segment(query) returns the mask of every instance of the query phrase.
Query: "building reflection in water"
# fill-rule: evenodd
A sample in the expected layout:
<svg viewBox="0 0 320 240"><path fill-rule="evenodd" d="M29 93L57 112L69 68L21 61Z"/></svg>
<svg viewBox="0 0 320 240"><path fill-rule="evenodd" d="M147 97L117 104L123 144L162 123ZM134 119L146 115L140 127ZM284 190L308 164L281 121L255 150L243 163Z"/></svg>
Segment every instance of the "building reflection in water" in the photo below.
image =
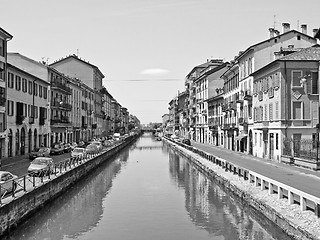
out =
<svg viewBox="0 0 320 240"><path fill-rule="evenodd" d="M126 162L129 156L129 149L125 149L120 155L116 156L114 160L109 161L93 171L90 175L82 180L73 187L70 188L67 193L57 199L52 203L42 209L33 217L18 228L8 239L19 239L23 240L32 239L36 240L37 239L64 239L65 237L76 238L89 231L95 227L99 222L103 214L103 201L111 188L113 179L120 173L123 162Z"/></svg>
<svg viewBox="0 0 320 240"><path fill-rule="evenodd" d="M291 239L283 234L281 230L276 227L262 216L258 216L250 213L250 209L242 206L239 202L228 195L220 188L208 179L204 174L197 170L193 163L177 153L167 146L164 150L169 152L169 169L171 177L176 183L179 188L183 188L185 192L185 206L190 218L196 226L206 230L211 236L220 236L224 239L250 239L254 240L275 239L280 239L276 237L280 235L282 240Z"/></svg>

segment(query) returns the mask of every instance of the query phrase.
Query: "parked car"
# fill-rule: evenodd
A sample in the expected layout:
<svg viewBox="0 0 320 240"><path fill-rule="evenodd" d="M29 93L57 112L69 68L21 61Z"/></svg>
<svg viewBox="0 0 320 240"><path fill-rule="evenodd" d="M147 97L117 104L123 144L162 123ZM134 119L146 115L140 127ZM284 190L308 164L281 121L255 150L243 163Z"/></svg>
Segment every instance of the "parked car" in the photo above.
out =
<svg viewBox="0 0 320 240"><path fill-rule="evenodd" d="M103 146L102 146L101 142L97 141L94 141L90 143L93 144L97 146L98 147L98 151L101 151Z"/></svg>
<svg viewBox="0 0 320 240"><path fill-rule="evenodd" d="M85 148L86 146L86 145L83 141L79 141L79 144L78 142L77 147L81 147Z"/></svg>
<svg viewBox="0 0 320 240"><path fill-rule="evenodd" d="M37 157L37 153L39 150L39 148L36 148L35 150L29 153L29 159L32 160L36 158Z"/></svg>
<svg viewBox="0 0 320 240"><path fill-rule="evenodd" d="M46 147L40 147L42 148L37 148L36 151L34 151L30 153L29 154L29 159L32 160L36 158L37 157L49 157L50 155L50 150L51 152L50 148Z"/></svg>
<svg viewBox="0 0 320 240"><path fill-rule="evenodd" d="M0 196L2 196L4 194L15 191L17 184L14 180L18 178L19 177L7 171L0 171Z"/></svg>
<svg viewBox="0 0 320 240"><path fill-rule="evenodd" d="M42 176L51 174L54 170L54 163L52 158L44 157L38 157L33 160L28 168L28 175L33 176Z"/></svg>
<svg viewBox="0 0 320 240"><path fill-rule="evenodd" d="M81 148L78 147L74 148L71 152L71 157L84 157L86 154L86 150L85 148Z"/></svg>
<svg viewBox="0 0 320 240"><path fill-rule="evenodd" d="M171 137L170 138L175 141L178 141L179 137L176 135L171 135Z"/></svg>
<svg viewBox="0 0 320 240"><path fill-rule="evenodd" d="M91 154L98 153L99 152L98 147L97 145L93 144L89 144L86 148L86 153Z"/></svg>
<svg viewBox="0 0 320 240"><path fill-rule="evenodd" d="M71 144L69 143L67 143L63 145L64 151L64 153L67 153L72 151Z"/></svg>
<svg viewBox="0 0 320 240"><path fill-rule="evenodd" d="M64 149L62 145L58 143L55 144L51 147L50 154L54 155L58 155L64 153Z"/></svg>
<svg viewBox="0 0 320 240"><path fill-rule="evenodd" d="M187 145L191 146L191 142L190 139L183 139L182 142L183 143Z"/></svg>
<svg viewBox="0 0 320 240"><path fill-rule="evenodd" d="M77 143L76 142L72 142L70 145L72 150L77 147L78 147Z"/></svg>

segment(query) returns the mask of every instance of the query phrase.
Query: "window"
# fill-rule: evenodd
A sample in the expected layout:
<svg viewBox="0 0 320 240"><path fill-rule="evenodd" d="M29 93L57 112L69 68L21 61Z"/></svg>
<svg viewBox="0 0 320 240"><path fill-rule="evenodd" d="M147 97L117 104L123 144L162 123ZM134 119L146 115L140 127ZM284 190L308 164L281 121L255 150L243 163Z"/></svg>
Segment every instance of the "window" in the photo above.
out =
<svg viewBox="0 0 320 240"><path fill-rule="evenodd" d="M318 94L318 72L313 72L311 73L312 81L312 94Z"/></svg>
<svg viewBox="0 0 320 240"><path fill-rule="evenodd" d="M300 78L301 80L302 73L301 71L292 71L292 87L301 87Z"/></svg>
<svg viewBox="0 0 320 240"><path fill-rule="evenodd" d="M264 109L265 113L264 114L264 120L267 121L268 120L267 117L267 104L265 104Z"/></svg>
<svg viewBox="0 0 320 240"><path fill-rule="evenodd" d="M22 90L23 92L27 92L27 80L24 78L22 78Z"/></svg>
<svg viewBox="0 0 320 240"><path fill-rule="evenodd" d="M20 91L21 87L21 77L16 75L16 79L15 77L16 83L16 90Z"/></svg>
<svg viewBox="0 0 320 240"><path fill-rule="evenodd" d="M33 82L32 81L28 81L28 85L29 93L30 94L32 95L33 91Z"/></svg>
<svg viewBox="0 0 320 240"><path fill-rule="evenodd" d="M302 102L293 102L293 103L292 107L293 105L292 118L295 119L303 119L302 108Z"/></svg>
<svg viewBox="0 0 320 240"><path fill-rule="evenodd" d="M40 84L39 86L39 97L42 97L43 93L43 88Z"/></svg>
<svg viewBox="0 0 320 240"><path fill-rule="evenodd" d="M278 135L280 134L276 133L275 142L275 149L278 150L279 146L279 142L278 138L279 136Z"/></svg>
<svg viewBox="0 0 320 240"><path fill-rule="evenodd" d="M269 120L272 121L273 121L273 103L270 103L269 106Z"/></svg>
<svg viewBox="0 0 320 240"><path fill-rule="evenodd" d="M14 74L10 72L8 74L8 86L9 88L13 88L14 86Z"/></svg>
<svg viewBox="0 0 320 240"><path fill-rule="evenodd" d="M260 133L260 147L262 147L262 143L263 139L262 137L262 133Z"/></svg>
<svg viewBox="0 0 320 240"><path fill-rule="evenodd" d="M38 94L38 84L34 83L33 86L34 84L34 96L37 96Z"/></svg>
<svg viewBox="0 0 320 240"><path fill-rule="evenodd" d="M47 88L45 87L43 87L43 98L46 99L47 99Z"/></svg>
<svg viewBox="0 0 320 240"><path fill-rule="evenodd" d="M255 133L255 146L257 146L257 133Z"/></svg>
<svg viewBox="0 0 320 240"><path fill-rule="evenodd" d="M34 106L34 112L35 110L34 115L35 116L33 117L38 118L38 107L36 106Z"/></svg>
<svg viewBox="0 0 320 240"><path fill-rule="evenodd" d="M4 57L5 55L5 40L1 39L0 40L0 56Z"/></svg>
<svg viewBox="0 0 320 240"><path fill-rule="evenodd" d="M301 36L299 34L297 37L297 40L301 40Z"/></svg>
<svg viewBox="0 0 320 240"><path fill-rule="evenodd" d="M13 116L14 114L14 102L10 100L7 101L8 107L8 114L9 116Z"/></svg>

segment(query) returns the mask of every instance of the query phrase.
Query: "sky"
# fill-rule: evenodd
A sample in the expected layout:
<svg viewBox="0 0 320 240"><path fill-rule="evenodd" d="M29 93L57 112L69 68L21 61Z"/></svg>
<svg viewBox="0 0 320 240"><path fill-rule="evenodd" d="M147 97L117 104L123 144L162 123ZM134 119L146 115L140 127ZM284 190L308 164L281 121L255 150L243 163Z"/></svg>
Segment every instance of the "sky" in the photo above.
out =
<svg viewBox="0 0 320 240"><path fill-rule="evenodd" d="M256 43L266 40L269 36L269 28L274 27L282 33L282 23L287 22L291 24L291 29L300 30L300 24L307 24L308 34L312 36L312 29L320 27L319 0L300 1L296 0L240 0L219 1L215 0L59 0L52 1L41 0L1 0L0 26L12 35L13 39L8 44L8 52L18 52L37 61L45 60L50 63L72 54L76 54L81 58L98 67L105 76L103 84L115 99L132 114L138 117L142 123L157 122L162 122L162 115L168 112L168 103L180 92L185 91L184 83L186 75L196 66L205 62L209 59L219 58L229 62L241 51Z"/></svg>

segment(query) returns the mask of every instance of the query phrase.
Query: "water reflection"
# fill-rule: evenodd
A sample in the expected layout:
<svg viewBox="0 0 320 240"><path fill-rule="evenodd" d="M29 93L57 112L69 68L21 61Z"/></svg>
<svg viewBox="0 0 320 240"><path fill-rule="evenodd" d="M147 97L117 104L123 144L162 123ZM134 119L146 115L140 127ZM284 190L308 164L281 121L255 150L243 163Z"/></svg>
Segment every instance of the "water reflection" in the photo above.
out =
<svg viewBox="0 0 320 240"><path fill-rule="evenodd" d="M290 238L283 234L283 232L261 216L260 219L254 219L244 207L237 201L233 199L212 182L202 173L197 170L194 164L173 151L169 148L167 148L169 155L170 173L172 178L180 188L184 188L185 194L185 204L186 210L189 214L191 220L199 227L206 230L211 236L222 236L226 239L250 239L254 240L273 239L289 240ZM257 220L261 220L260 224Z"/></svg>
<svg viewBox="0 0 320 240"><path fill-rule="evenodd" d="M37 239L64 239L65 236L72 238L77 238L97 226L103 214L103 200L107 195L112 186L112 182L113 180L121 170L122 163L127 161L129 157L129 149L127 149L117 156L116 157L92 172L89 176L82 180L73 187L65 194L54 201L54 202L40 210L34 217L26 222L15 231L8 239L19 239L23 240L32 239L36 240Z"/></svg>

